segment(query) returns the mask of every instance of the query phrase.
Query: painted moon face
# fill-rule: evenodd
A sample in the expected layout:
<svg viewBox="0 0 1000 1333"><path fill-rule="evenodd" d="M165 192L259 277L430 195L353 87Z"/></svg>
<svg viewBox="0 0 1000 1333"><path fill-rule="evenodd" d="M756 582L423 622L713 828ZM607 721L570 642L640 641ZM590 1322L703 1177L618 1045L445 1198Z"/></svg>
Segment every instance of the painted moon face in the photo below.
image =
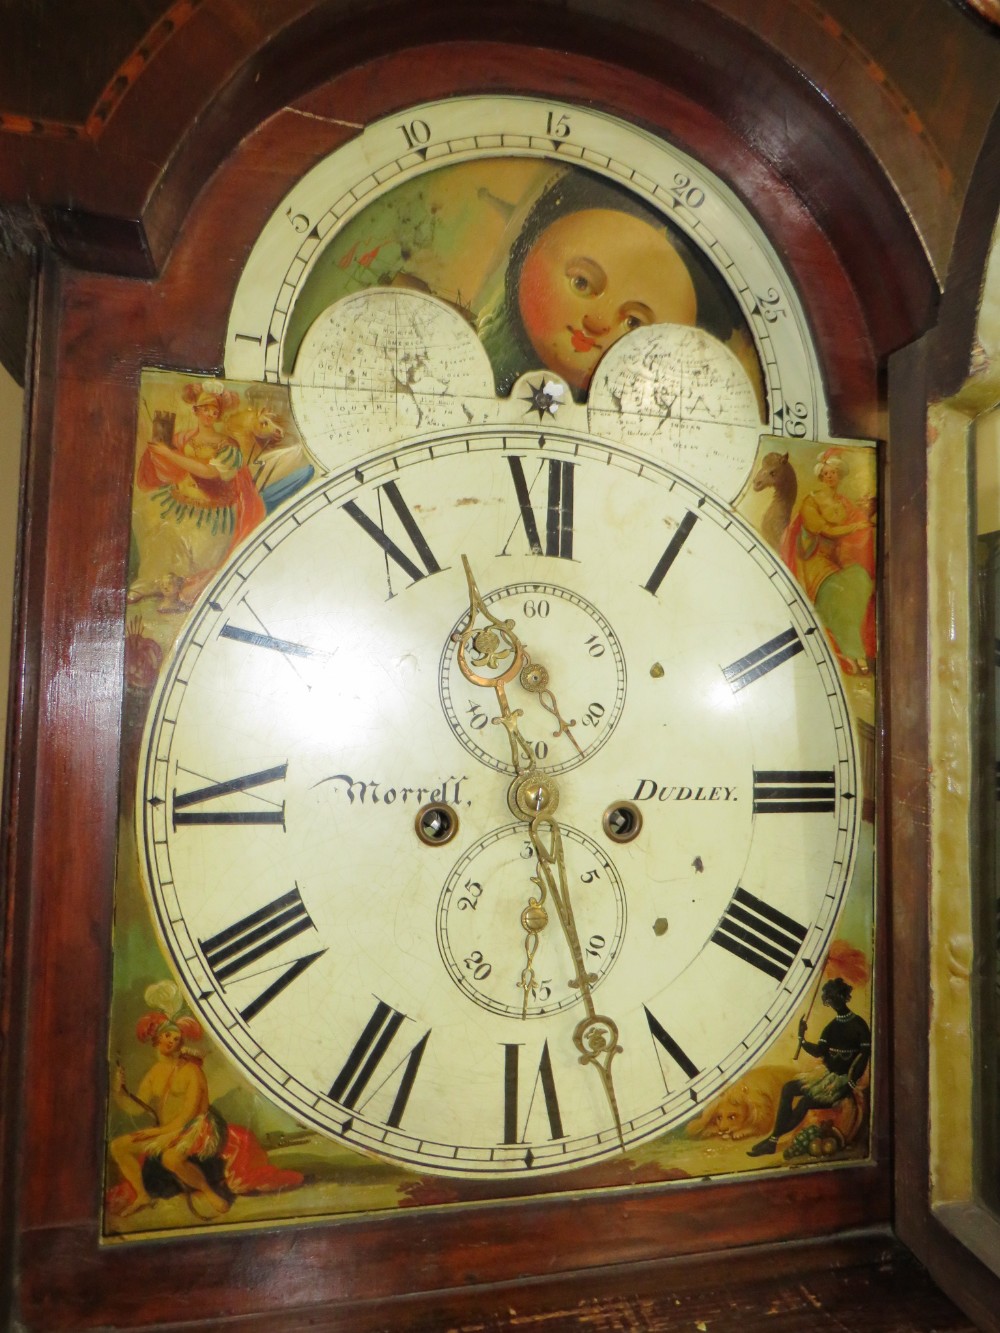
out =
<svg viewBox="0 0 1000 1333"><path fill-rule="evenodd" d="M560 374L575 388L585 388L601 355L619 338L636 328L653 323L694 324L697 312L695 290L690 275L664 230L626 213L607 209L584 209L558 218L543 231L525 257L518 287L519 309L526 333L543 366Z"/></svg>

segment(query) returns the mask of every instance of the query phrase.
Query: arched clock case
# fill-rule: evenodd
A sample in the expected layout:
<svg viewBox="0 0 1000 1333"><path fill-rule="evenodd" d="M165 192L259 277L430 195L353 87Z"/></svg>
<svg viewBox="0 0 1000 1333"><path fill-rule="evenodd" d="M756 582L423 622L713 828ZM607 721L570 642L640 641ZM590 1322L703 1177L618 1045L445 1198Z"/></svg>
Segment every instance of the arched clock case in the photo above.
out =
<svg viewBox="0 0 1000 1333"><path fill-rule="evenodd" d="M326 1307L329 1327L376 1327L381 1300L426 1317L442 1292L638 1265L885 1226L890 1213L883 824L872 813L889 808L873 638L837 642L779 544L762 534L764 499L751 485L765 455L811 469L864 455L890 521L897 501L880 468L882 364L928 318L928 281L915 234L875 163L799 78L751 45L742 51L774 98L788 98L808 131L781 165L747 131L752 113L738 88L700 85L683 45L640 53L633 30L580 23L575 54L435 34L389 55L346 40L320 82L302 36L268 94L229 90L164 178L152 276L111 275L47 258L40 278L31 431L13 933L23 1021L6 1058L22 1070L14 1217L26 1327L144 1326L258 1316L274 1328L293 1306ZM794 1021L809 1010L809 1044L822 1026L813 1005L860 857L880 866L866 919L876 942L865 974L875 1058L864 1061L864 1123L855 1152L793 1168L768 1143L779 1091L718 1171L665 1171L638 1151L702 1114L739 1075L794 1051ZM337 1144L342 1174L412 1172L405 1205L374 1192L334 1208L295 1200L240 1227L176 1134L146 1153L177 1167L191 1207L183 1225L156 1221L115 1104L141 1097L127 1033L145 1015L148 1053L169 1026L228 1068L228 1122L265 1100L248 1131L294 1177L296 1133ZM586 218L604 226L605 269L560 270L575 294L603 295L622 236L660 237L618 333L566 316L543 349L527 278L513 295L481 262L488 244L514 256L535 210L584 181L584 202L546 222L548 241L521 244L525 272ZM226 473L197 423L218 418L228 391L302 447ZM193 519L182 567L156 563L132 528L132 494ZM239 489L234 531L208 534L203 481ZM153 938L167 990L129 961ZM115 897L125 860L136 865L140 895ZM116 1215L105 1198L123 1179L136 1187ZM464 262L434 279L448 245ZM686 254L684 281L656 277ZM214 1134L204 1104L186 1122ZM856 691L867 690L872 712L859 724ZM878 528L854 506L873 553ZM880 578L882 614L899 593ZM162 645L142 622L172 625Z"/></svg>

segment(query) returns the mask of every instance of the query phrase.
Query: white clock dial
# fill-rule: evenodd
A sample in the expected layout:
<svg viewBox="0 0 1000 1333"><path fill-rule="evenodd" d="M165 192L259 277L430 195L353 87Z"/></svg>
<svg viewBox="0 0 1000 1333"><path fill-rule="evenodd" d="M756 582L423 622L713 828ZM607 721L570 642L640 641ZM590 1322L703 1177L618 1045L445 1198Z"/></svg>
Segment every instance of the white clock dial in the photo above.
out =
<svg viewBox="0 0 1000 1333"><path fill-rule="evenodd" d="M240 380L288 380L296 346L293 328L298 303L331 244L366 207L398 187L449 165L480 162L546 161L584 169L621 185L676 227L725 284L750 329L763 376L768 419L765 425L773 434L815 439L828 433L826 401L804 314L791 282L767 237L736 195L706 168L655 136L604 113L573 104L522 96L458 97L424 104L367 126L357 138L319 163L290 191L263 230L243 270L230 314L225 353L226 375ZM371 237L371 251L363 256L368 282L385 237Z"/></svg>
<svg viewBox="0 0 1000 1333"><path fill-rule="evenodd" d="M848 712L826 637L790 575L733 512L683 475L621 447L547 425L544 432L513 426L434 434L352 465L299 498L241 549L206 593L176 645L148 721L136 811L146 877L161 936L201 1018L251 1079L302 1121L351 1145L430 1172L489 1176L562 1169L613 1155L678 1125L765 1050L815 979L852 872L859 821L855 752ZM582 1062L577 1039L588 1011L567 930L550 900L548 923L538 931L528 1009L518 985L527 963L523 914L539 884L527 826L513 817L502 753L466 730L448 655L471 606L463 555L493 616L538 654L562 718L580 720L594 699L616 720L570 760L554 754L553 713L512 682L507 691L524 739L551 742L568 893L600 1021L617 1029L612 1100L597 1067ZM458 823L452 841L431 847L416 834L417 810L436 802ZM632 841L615 842L601 824L608 807L633 805L642 825ZM553 547L539 549L553 476L562 492ZM503 740L497 695L483 688L479 704ZM537 605L545 595L554 637L544 639Z"/></svg>

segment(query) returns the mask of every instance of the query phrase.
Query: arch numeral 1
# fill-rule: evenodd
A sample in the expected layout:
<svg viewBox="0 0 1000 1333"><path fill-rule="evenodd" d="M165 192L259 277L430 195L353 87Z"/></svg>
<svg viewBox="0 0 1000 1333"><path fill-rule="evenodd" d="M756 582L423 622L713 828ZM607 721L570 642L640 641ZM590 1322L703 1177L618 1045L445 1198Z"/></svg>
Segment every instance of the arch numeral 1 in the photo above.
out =
<svg viewBox="0 0 1000 1333"><path fill-rule="evenodd" d="M759 898L739 886L710 940L757 969L779 981L784 980L808 932L806 927Z"/></svg>

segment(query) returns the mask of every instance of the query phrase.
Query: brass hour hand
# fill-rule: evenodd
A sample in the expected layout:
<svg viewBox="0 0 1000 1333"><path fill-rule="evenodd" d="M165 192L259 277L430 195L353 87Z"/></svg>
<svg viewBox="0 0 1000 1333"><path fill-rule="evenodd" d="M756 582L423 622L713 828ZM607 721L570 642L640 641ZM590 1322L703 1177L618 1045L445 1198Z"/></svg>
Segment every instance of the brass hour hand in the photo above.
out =
<svg viewBox="0 0 1000 1333"><path fill-rule="evenodd" d="M566 735L582 758L583 751L573 734L577 719L566 720L561 713L553 691L549 687L549 672L543 664L533 661L514 631L514 619L500 620L489 611L479 590L467 556L462 557L469 593L469 619L464 629L456 635L458 665L466 679L477 686L495 689L502 715L494 720L507 729L514 767L520 772L533 765L534 759L530 747L518 730L517 721L523 714L522 710L510 708L505 687L516 677L523 689L536 696L541 704L559 723L552 736Z"/></svg>
<svg viewBox="0 0 1000 1333"><path fill-rule="evenodd" d="M533 768L534 757L530 746L519 730L518 722L523 710L511 708L506 695L506 685L519 674L527 656L519 638L514 632L514 619L499 620L485 606L467 557L462 554L469 592L469 620L465 628L454 637L457 641L457 661L464 676L475 686L494 689L501 714L491 720L507 730L513 767L519 774Z"/></svg>

